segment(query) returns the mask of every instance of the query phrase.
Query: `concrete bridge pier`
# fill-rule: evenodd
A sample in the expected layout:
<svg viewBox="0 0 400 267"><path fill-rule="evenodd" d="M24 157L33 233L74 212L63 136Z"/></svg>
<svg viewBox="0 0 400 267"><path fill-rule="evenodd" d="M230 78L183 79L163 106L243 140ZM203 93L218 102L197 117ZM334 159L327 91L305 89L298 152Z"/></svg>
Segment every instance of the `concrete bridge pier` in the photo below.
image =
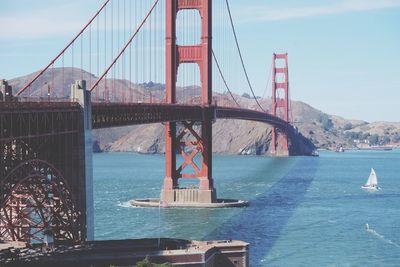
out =
<svg viewBox="0 0 400 267"><path fill-rule="evenodd" d="M0 101L11 101L13 97L12 92L12 87L7 84L9 83L5 80L0 80Z"/></svg>
<svg viewBox="0 0 400 267"><path fill-rule="evenodd" d="M81 164L84 164L84 170L86 197L86 231L87 229L86 238L89 241L94 240L94 211L93 188L93 179L92 138L92 117L91 96L91 92L87 89L86 80L77 80L71 87L71 92L70 97L72 101L79 103L82 109L83 123L83 135L84 135L82 147L84 157L81 161Z"/></svg>

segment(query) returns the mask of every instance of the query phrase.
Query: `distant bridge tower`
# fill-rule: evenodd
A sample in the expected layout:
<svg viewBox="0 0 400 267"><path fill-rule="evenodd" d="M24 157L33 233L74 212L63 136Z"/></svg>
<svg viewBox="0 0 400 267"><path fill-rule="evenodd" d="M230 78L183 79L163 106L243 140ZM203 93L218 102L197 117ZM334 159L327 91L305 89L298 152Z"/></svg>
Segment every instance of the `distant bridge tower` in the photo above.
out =
<svg viewBox="0 0 400 267"><path fill-rule="evenodd" d="M162 200L169 203L174 202L190 202L209 203L217 201L212 176L212 125L213 115L209 112L205 112L201 121L186 121L181 123L178 128L175 122L166 123L166 174L161 196ZM169 105L177 103L176 98L176 86L178 69L180 64L189 63L194 63L198 65L200 70L201 84L201 102L203 107L211 106L212 100L212 63L211 59L212 53L212 0L170 0L166 2L166 101ZM183 10L198 10L200 14L202 27L201 40L200 44L187 46L183 45L179 47L176 43L176 21L178 12ZM185 179L198 179L200 188L190 191L180 188L177 180L182 178ZM181 154L183 158L183 162L177 169L177 153ZM195 125L201 126L201 130L197 133ZM194 162L197 157L198 161Z"/></svg>
<svg viewBox="0 0 400 267"><path fill-rule="evenodd" d="M289 88L288 65L288 54L277 54L273 53L272 76L272 115L276 116L288 122L289 122ZM275 126L272 131L271 147L271 154L278 154L282 156L289 156L288 135L285 131L278 132L278 130Z"/></svg>

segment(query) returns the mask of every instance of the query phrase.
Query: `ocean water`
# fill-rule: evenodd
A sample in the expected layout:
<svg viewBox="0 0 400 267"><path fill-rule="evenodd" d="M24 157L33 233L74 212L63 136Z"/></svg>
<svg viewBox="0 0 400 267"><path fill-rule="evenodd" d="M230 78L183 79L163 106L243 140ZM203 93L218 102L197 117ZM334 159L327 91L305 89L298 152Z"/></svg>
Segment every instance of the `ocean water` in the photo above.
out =
<svg viewBox="0 0 400 267"><path fill-rule="evenodd" d="M318 158L306 157L272 158L260 156L214 156L213 174L219 197L249 200L251 204L248 208L234 209L149 209L130 207L127 201L134 198L158 197L164 174L164 155L141 155L126 153L94 154L95 226L95 239L117 239L155 237L169 237L189 239L238 239L250 243L250 258L251 266L400 266L400 150L392 151L357 151L341 153L323 152ZM367 180L371 167L375 167L382 190L374 193L364 191L360 188ZM369 230L364 226L369 223Z"/></svg>

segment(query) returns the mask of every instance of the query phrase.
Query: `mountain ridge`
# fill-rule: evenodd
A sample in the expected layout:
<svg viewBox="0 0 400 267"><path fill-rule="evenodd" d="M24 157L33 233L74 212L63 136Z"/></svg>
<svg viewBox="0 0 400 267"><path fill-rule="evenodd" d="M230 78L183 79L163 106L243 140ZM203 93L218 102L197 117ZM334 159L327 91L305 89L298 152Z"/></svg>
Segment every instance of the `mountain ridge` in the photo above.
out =
<svg viewBox="0 0 400 267"><path fill-rule="evenodd" d="M339 116L327 114L302 101L291 101L291 122L305 138L299 137L301 149L294 154L310 155L315 148L334 149L339 146L347 148L355 148L361 144L376 145L389 145L398 146L400 142L400 122L374 122L370 123L362 120L349 120ZM228 120L219 120L213 124L213 149L214 153L235 154L268 154L270 150L271 133L272 127L262 123L246 121ZM131 126L120 128L93 130L94 151L98 152L105 151L118 151L144 153L164 153L164 130L161 124ZM51 88L51 94L68 96L70 84L79 79L86 79L89 86L95 82L96 76L79 69L67 68L63 70L55 69L45 75L39 83L33 84L29 91L35 96L47 91L52 84L63 83L62 88ZM154 82L135 84L125 80L115 80L116 86L126 90L132 90L132 98L136 100L141 99L145 101L150 99L161 102L164 98L164 85ZM177 99L182 102L195 99L200 90L197 86L177 87ZM14 94L38 72L27 75L9 80L9 84L13 87ZM244 94L240 95L234 94L235 98L242 107L253 109L257 107L256 102ZM228 101L233 104L229 94L225 93L214 93L215 101L224 103ZM271 99L260 98L259 101L263 107L271 107ZM308 143L306 139L310 140L312 144Z"/></svg>

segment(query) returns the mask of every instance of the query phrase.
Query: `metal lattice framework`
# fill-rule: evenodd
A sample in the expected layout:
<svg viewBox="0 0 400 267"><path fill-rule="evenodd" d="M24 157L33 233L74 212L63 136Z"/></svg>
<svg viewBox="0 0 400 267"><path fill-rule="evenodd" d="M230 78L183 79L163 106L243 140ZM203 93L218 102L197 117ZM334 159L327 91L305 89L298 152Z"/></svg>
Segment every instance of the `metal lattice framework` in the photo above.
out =
<svg viewBox="0 0 400 267"><path fill-rule="evenodd" d="M15 240L29 242L43 242L43 232L48 229L52 231L56 242L67 240L75 242L86 239L85 212L85 185L83 171L85 165L82 161L82 151L81 146L83 142L81 112L77 104L65 102L46 103L28 102L16 102L0 102L0 149L1 153L0 168L0 240Z"/></svg>
<svg viewBox="0 0 400 267"><path fill-rule="evenodd" d="M3 204L0 211L0 239L5 240L14 240L29 242L42 242L45 231L50 229L54 234L55 239L58 241L67 240L76 241L80 240L79 221L80 214L76 211L71 190L60 172L53 165L41 160L29 160L17 166L5 179L1 181L1 201Z"/></svg>
<svg viewBox="0 0 400 267"><path fill-rule="evenodd" d="M200 70L201 84L201 104L203 107L212 105L212 4L211 0L203 0L199 1L168 1L166 7L166 102L169 104L177 104L176 94L176 86L178 71L180 65L191 63L197 64ZM170 122L165 125L166 137L166 175L164 179L164 183L163 190L170 193L179 186L178 181L179 178L199 179L199 189L202 191L214 191L214 185L212 174L212 116L206 116L200 121L185 121L181 123L183 129L179 134L177 131L177 126L176 122ZM196 45L177 45L176 34L176 22L178 13L185 10L195 10L199 12L201 19L201 43ZM177 168L177 151L183 156L184 160L183 164ZM191 133L194 140L186 142L183 138L187 133ZM193 167L194 172L189 174L182 173L184 169L189 166ZM199 124L201 128L199 134L192 128L195 123ZM195 163L194 159L197 155L200 159L200 167ZM185 148L192 152L188 155L183 148ZM211 196L209 201L216 201Z"/></svg>

